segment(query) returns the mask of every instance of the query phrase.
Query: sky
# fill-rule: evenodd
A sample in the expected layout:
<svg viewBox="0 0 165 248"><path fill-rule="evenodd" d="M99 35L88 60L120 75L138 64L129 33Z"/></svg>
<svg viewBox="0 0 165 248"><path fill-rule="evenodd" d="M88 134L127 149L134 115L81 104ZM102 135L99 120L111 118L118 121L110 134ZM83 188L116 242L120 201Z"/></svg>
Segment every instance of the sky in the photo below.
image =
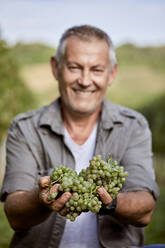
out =
<svg viewBox="0 0 165 248"><path fill-rule="evenodd" d="M88 24L96 26L102 29L109 34L116 46L129 42L139 46L154 46L165 45L165 0L0 0L0 32L2 37L7 40L8 43L12 45L19 41L28 43L31 42L41 42L53 46L57 46L61 35L68 28L74 25Z"/></svg>

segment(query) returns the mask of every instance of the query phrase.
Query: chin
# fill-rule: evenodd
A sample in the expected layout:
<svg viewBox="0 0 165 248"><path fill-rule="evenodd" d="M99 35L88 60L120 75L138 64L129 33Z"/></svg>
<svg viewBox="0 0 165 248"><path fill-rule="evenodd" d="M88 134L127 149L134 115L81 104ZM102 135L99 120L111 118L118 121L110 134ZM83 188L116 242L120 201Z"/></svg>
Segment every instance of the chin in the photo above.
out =
<svg viewBox="0 0 165 248"><path fill-rule="evenodd" d="M74 113L78 115L89 115L95 113L93 112L97 112L100 107L99 100L97 101L90 101L90 99L87 99L83 101L79 99L80 100L69 99L65 97L65 99L63 96L62 100L65 107L66 111L68 110L70 113Z"/></svg>
<svg viewBox="0 0 165 248"><path fill-rule="evenodd" d="M97 110L97 107L95 106L92 107L91 105L90 109L88 105L87 107L78 106L79 105L75 106L73 108L73 105L70 109L71 111L80 115L85 115L83 116L88 115L89 115L93 113Z"/></svg>

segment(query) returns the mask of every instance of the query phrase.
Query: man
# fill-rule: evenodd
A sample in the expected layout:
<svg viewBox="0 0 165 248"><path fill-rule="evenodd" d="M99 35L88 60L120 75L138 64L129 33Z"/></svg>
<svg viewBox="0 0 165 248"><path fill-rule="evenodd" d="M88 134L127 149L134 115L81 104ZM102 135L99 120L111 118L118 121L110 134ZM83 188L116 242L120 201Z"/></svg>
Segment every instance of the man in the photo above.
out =
<svg viewBox="0 0 165 248"><path fill-rule="evenodd" d="M5 211L10 224L16 232L12 241L11 247L41 247L80 248L91 247L95 248L102 247L124 247L141 246L143 242L143 227L149 224L158 194L158 190L154 178L154 172L152 166L151 137L147 123L142 115L134 111L111 103L104 99L107 87L113 84L117 71L117 63L112 42L108 35L98 28L85 25L68 29L62 36L56 55L51 58L51 66L54 77L58 80L61 97L50 105L39 110L17 116L13 122L9 130L7 144L7 168L0 199L5 200ZM101 154L104 159L108 158L110 152L112 157L125 167L129 174L126 182L123 186L122 191L117 195L117 199L113 200L103 187L98 189L98 194L105 207L109 210L107 214L82 213L73 223L65 218L66 212L65 203L71 198L71 193L67 192L62 194L57 200L48 201L47 185L49 184L49 176L53 168L59 165L69 166L78 171L88 166L89 159L94 155ZM58 192L58 183L53 187L53 191Z"/></svg>

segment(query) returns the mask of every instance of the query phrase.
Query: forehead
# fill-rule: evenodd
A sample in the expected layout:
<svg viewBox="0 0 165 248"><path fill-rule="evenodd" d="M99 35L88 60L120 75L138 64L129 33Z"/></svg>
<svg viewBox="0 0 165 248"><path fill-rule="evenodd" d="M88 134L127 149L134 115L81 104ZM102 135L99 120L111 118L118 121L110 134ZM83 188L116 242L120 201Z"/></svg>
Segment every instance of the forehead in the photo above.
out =
<svg viewBox="0 0 165 248"><path fill-rule="evenodd" d="M109 47L106 41L102 40L94 39L95 38L88 40L80 40L79 38L75 37L71 37L67 39L65 51L64 56L65 59L74 60L78 60L84 58L88 58L88 60L104 60L109 61Z"/></svg>

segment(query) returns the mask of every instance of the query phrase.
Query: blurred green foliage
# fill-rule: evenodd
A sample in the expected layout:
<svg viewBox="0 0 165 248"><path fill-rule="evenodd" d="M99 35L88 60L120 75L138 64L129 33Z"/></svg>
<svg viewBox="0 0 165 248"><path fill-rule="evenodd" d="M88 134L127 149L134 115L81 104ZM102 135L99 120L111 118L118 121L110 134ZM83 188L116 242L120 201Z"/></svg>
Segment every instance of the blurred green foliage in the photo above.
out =
<svg viewBox="0 0 165 248"><path fill-rule="evenodd" d="M157 70L160 72L165 73L165 69L164 71L165 65L165 46L155 47L137 47L134 45L130 43L127 43L121 46L116 49L117 57L119 65L120 66L133 66L142 65L149 66L153 69Z"/></svg>
<svg viewBox="0 0 165 248"><path fill-rule="evenodd" d="M149 123L152 132L153 146L153 151L158 154L165 154L165 93L160 96L159 96L151 102L139 109L139 111L143 113L147 119Z"/></svg>
<svg viewBox="0 0 165 248"><path fill-rule="evenodd" d="M26 110L34 107L34 106L35 101L31 91L26 88L26 87L20 78L19 75L17 60L12 58L14 57L11 54L11 50L8 46L5 41L1 39L0 42L0 142L7 129L12 118L17 114Z"/></svg>
<svg viewBox="0 0 165 248"><path fill-rule="evenodd" d="M159 82L154 82L152 76L150 83L148 86L148 93L153 88L152 96L147 101L143 101L143 104L139 104L141 105L134 108L144 114L148 121L152 132L153 146L153 151L158 154L165 155L165 92L162 87L161 95L155 95L154 89L153 85L157 84ZM116 48L117 52L119 67L129 67L129 70L131 70L131 67L136 67L139 65L144 67L144 68L148 67L160 74L165 74L165 46L157 47L148 47L140 48L128 43ZM133 96L135 100L141 97L135 93L138 92L138 85L137 84ZM145 85L145 76L143 84ZM135 74L135 78L140 76L136 75ZM147 100L147 95L145 92L146 98ZM165 76L164 78L164 84L165 82Z"/></svg>
<svg viewBox="0 0 165 248"><path fill-rule="evenodd" d="M145 243L146 245L153 244L165 244L165 227L164 229L165 223L164 213L165 199L165 189L164 185L159 185L160 189L160 196L157 201L156 206L151 219L151 223L145 228Z"/></svg>
<svg viewBox="0 0 165 248"><path fill-rule="evenodd" d="M46 62L46 63L51 59L49 58L55 54L55 48L39 43L35 43L27 44L19 42L20 43L18 43L12 47L11 52L11 54L13 58L17 58L17 61L19 64L21 66L29 64L40 63Z"/></svg>
<svg viewBox="0 0 165 248"><path fill-rule="evenodd" d="M13 234L14 232L11 228L9 224L5 215L5 213L3 209L3 205L4 204L0 203L0 235L1 233L0 238L0 247L3 248L8 248Z"/></svg>

